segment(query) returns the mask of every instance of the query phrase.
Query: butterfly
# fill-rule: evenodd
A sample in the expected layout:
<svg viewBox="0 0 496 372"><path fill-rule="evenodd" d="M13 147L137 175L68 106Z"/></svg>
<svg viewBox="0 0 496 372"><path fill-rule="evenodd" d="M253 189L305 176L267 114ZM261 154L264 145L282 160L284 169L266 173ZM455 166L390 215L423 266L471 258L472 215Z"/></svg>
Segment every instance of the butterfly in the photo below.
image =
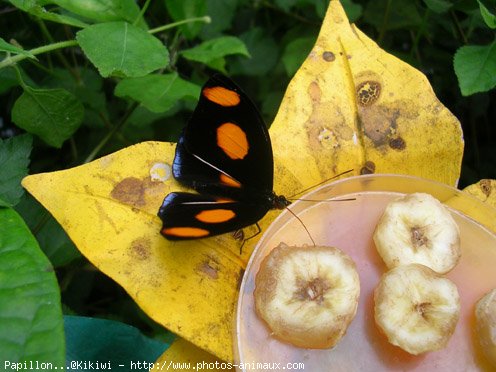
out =
<svg viewBox="0 0 496 372"><path fill-rule="evenodd" d="M231 80L225 76L217 74L209 79L202 88L198 104L178 140L172 167L172 173L175 179L182 184L194 190L198 193L172 192L166 196L159 210L158 215L163 223L161 234L169 240L177 240L201 238L238 231L244 227L257 223L270 209L285 209L290 203L285 197L276 195L273 190L273 158L271 142L267 128L257 108L245 93Z"/></svg>

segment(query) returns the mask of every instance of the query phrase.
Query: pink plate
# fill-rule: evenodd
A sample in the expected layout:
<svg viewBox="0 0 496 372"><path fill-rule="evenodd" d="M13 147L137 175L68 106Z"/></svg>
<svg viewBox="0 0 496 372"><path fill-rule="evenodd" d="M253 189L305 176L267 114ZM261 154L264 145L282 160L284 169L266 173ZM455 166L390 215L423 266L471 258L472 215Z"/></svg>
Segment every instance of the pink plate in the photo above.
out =
<svg viewBox="0 0 496 372"><path fill-rule="evenodd" d="M496 210L484 204L467 194L446 185L414 177L394 175L369 175L348 178L325 185L301 198L327 201L318 203L301 201L291 205L291 209L301 218L318 245L330 245L342 249L355 261L360 278L361 292L357 314L340 343L334 349L318 350L297 348L274 339L266 326L255 314L253 301L254 279L264 257L281 242L291 245L310 244L309 238L298 221L288 212L282 213L272 224L260 240L250 260L241 285L238 303L235 337L235 353L237 365L248 365L237 370L249 371L273 368L303 370L315 372L326 371L493 371L482 354L474 334L474 304L484 294L496 286L496 235L468 216L477 213L489 225L496 221ZM448 206L460 228L462 251L460 263L446 276L456 283L461 297L461 316L454 334L446 348L440 351L413 356L390 344L375 324L373 314L373 290L386 269L374 246L372 237L375 226L387 203L401 194L426 191ZM356 198L352 201L327 202L329 199Z"/></svg>

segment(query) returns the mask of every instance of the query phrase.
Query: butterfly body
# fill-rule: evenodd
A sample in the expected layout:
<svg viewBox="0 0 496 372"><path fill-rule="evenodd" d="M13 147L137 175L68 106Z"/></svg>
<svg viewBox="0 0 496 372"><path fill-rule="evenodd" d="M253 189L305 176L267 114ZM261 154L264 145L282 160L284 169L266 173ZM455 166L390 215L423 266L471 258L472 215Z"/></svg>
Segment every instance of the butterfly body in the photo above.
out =
<svg viewBox="0 0 496 372"><path fill-rule="evenodd" d="M181 192L173 192L166 196L158 213L163 222L162 235L171 240L191 239L217 235L237 230L257 222L271 209L282 209L291 203L282 196L276 195L273 190L273 160L270 138L265 124L253 103L231 80L221 75L215 75L203 86L198 105L178 141L172 168L173 177L182 184L196 190L197 194Z"/></svg>

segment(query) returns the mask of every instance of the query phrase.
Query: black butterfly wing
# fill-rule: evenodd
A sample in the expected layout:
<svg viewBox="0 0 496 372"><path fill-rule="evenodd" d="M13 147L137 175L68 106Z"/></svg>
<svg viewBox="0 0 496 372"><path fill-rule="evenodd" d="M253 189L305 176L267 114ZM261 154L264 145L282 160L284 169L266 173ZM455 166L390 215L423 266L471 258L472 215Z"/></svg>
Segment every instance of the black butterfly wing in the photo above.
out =
<svg viewBox="0 0 496 372"><path fill-rule="evenodd" d="M237 230L257 222L261 218L266 214L267 208L260 204L252 204L231 200L195 194L178 192L174 192L167 195L158 213L163 222L163 226L161 232L165 237L171 240L177 240L203 238Z"/></svg>
<svg viewBox="0 0 496 372"><path fill-rule="evenodd" d="M255 106L246 94L229 79L221 75L215 75L203 86L198 104L177 145L173 168L174 177L180 182L193 188L202 193L217 195L230 195L243 198L256 194L265 195L272 192L273 182L273 162L272 149L269 134L264 122Z"/></svg>
<svg viewBox="0 0 496 372"><path fill-rule="evenodd" d="M207 165L185 149L183 136L181 137L176 146L176 151L172 169L174 178L178 180L183 184L188 186L202 193L207 193L210 195L221 195L233 198L238 198L243 191L240 184L224 174L223 171L212 166Z"/></svg>
<svg viewBox="0 0 496 372"><path fill-rule="evenodd" d="M221 75L215 75L203 86L198 104L176 146L176 152L172 168L174 177L180 182L196 190L201 194L181 193L170 193L164 200L158 214L163 222L162 235L171 240L200 238L234 231L255 223L264 216L273 205L273 160L270 139L267 129L257 109L248 97L229 79Z"/></svg>

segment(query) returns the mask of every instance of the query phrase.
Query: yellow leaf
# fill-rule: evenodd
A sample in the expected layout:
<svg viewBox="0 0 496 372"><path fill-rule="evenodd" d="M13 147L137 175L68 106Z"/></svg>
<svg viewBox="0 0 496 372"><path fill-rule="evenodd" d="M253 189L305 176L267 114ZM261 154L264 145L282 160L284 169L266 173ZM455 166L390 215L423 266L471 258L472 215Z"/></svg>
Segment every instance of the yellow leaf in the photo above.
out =
<svg viewBox="0 0 496 372"><path fill-rule="evenodd" d="M194 345L183 339L178 338L174 342L156 362L153 369L150 369L151 372L156 371L174 370L189 371L197 371L208 370L213 371L217 370L234 371L234 368L227 368L229 367L226 362L220 361L210 354L198 348Z"/></svg>
<svg viewBox="0 0 496 372"><path fill-rule="evenodd" d="M66 170L29 176L23 180L23 186L46 207L65 229L80 251L99 269L124 287L129 294L150 317L177 334L183 336L198 346L226 360L232 359L231 328L237 294L237 284L240 280L246 262L239 257L239 245L228 236L198 241L169 242L160 235L161 221L156 215L165 195L172 191L184 189L171 177L170 171L175 145L171 143L145 142L122 150L87 164ZM232 250L228 249L223 240L231 240Z"/></svg>
<svg viewBox="0 0 496 372"><path fill-rule="evenodd" d="M99 269L120 284L151 318L200 348L228 362L233 360L232 333L239 282L256 239L249 240L239 255L240 242L228 234L206 239L170 243L159 235L161 222L156 214L166 194L183 189L170 175L175 143L146 142L133 146L79 167L57 172L27 176L23 182L24 187L47 208L61 224L82 253ZM271 131L274 152L276 193L290 195L345 170L408 173L454 184L458 177L463 143L458 122L436 99L426 79L417 71L381 50L355 27L349 24L339 1L332 1L315 47L290 84ZM274 218L278 212L272 210L259 222L263 230ZM250 226L245 233L249 237L256 230Z"/></svg>
<svg viewBox="0 0 496 372"><path fill-rule="evenodd" d="M395 173L415 175L456 186L459 175L463 150L463 138L459 122L437 99L427 79L422 73L381 49L355 26L350 24L339 1L331 1L316 43L309 55L290 83L271 129L271 135L274 151L279 166L285 169L275 176L276 190L286 191L287 185L294 184L293 191L310 186L337 173L353 168L359 173Z"/></svg>
<svg viewBox="0 0 496 372"><path fill-rule="evenodd" d="M457 204L457 208L491 230L496 233L496 221L494 217L496 205L496 180L487 179L483 179L478 182L463 189L463 191L467 193L481 201L490 208L486 209L480 207L475 203L468 205L463 205L464 209L460 208ZM461 203L459 199L453 201L453 203Z"/></svg>
<svg viewBox="0 0 496 372"><path fill-rule="evenodd" d="M488 179L482 179L482 180L463 189L466 192L470 194L489 205L496 208L496 180Z"/></svg>

